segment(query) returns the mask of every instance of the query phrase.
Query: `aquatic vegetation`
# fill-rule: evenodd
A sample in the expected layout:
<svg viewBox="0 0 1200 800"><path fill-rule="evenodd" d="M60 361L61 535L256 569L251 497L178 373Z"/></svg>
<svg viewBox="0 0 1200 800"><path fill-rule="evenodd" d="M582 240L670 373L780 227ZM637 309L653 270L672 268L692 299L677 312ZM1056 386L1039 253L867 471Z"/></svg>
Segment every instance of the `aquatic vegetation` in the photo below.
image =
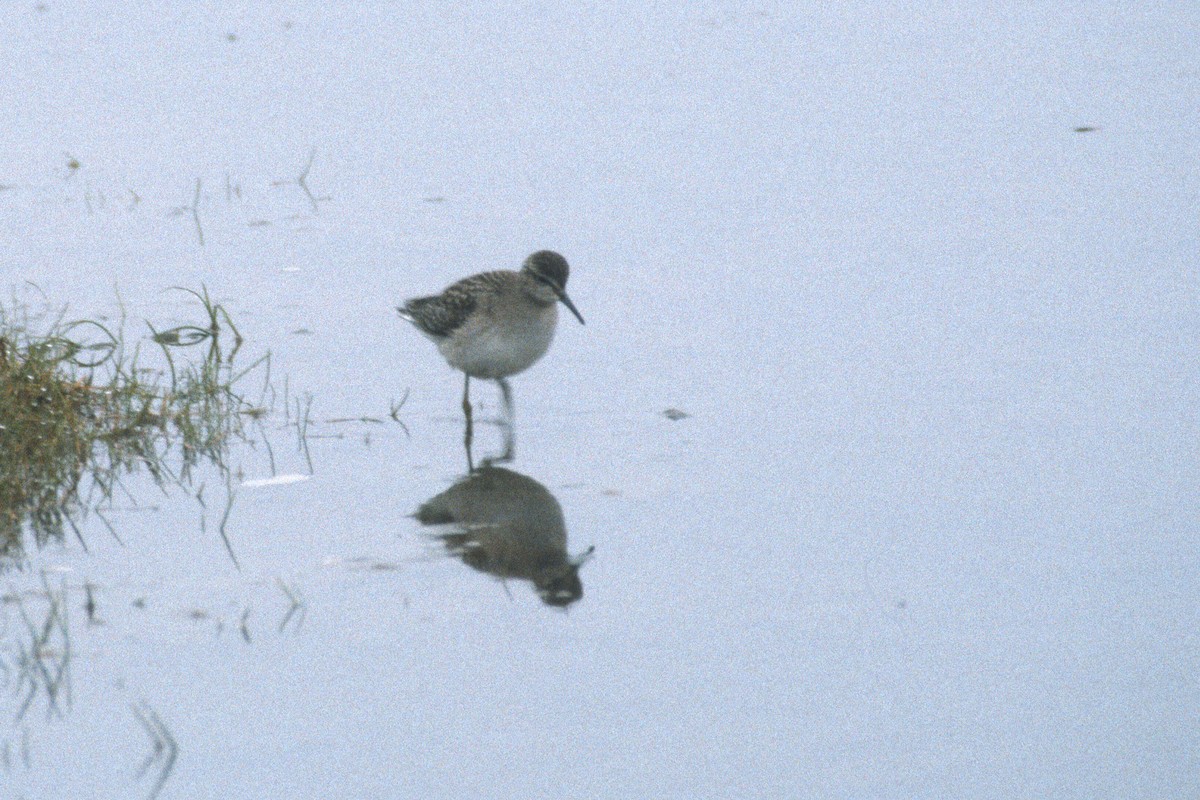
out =
<svg viewBox="0 0 1200 800"><path fill-rule="evenodd" d="M91 513L101 518L124 477L143 470L159 485L190 485L194 467L204 460L227 474L226 456L230 442L246 437L246 425L267 412L260 403L251 403L237 389L253 371L263 373L262 398L269 388L269 353L242 369L234 365L243 340L225 309L206 292L181 289L194 297L204 315L200 323L158 330L148 323L150 348L126 337L124 317L113 325L94 320L64 321L64 314L33 313L19 302L0 308L0 559L19 555L26 531L39 543L62 537L68 527L83 541L79 522Z"/></svg>

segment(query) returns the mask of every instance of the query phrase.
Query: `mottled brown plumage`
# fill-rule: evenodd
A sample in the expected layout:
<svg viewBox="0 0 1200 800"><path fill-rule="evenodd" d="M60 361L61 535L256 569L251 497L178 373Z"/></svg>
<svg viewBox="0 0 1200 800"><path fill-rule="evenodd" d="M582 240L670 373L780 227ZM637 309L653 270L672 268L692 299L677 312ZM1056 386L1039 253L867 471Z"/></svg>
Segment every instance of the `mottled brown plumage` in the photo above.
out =
<svg viewBox="0 0 1200 800"><path fill-rule="evenodd" d="M448 336L463 325L479 304L479 298L485 294L495 294L501 291L505 282L503 276L507 273L500 271L493 271L464 278L449 286L439 295L410 299L397 311L427 336L438 338Z"/></svg>
<svg viewBox="0 0 1200 800"><path fill-rule="evenodd" d="M468 422L467 440L470 440L471 407L469 401L469 379L473 377L497 380L503 393L508 420L512 420L511 391L505 379L528 368L545 354L553 338L557 321L557 302L563 302L583 325L583 319L565 292L569 269L566 259L552 251L539 251L527 257L520 271L494 271L477 274L454 283L438 295L410 299L397 309L400 315L437 344L439 350L450 365L465 374L463 406Z"/></svg>

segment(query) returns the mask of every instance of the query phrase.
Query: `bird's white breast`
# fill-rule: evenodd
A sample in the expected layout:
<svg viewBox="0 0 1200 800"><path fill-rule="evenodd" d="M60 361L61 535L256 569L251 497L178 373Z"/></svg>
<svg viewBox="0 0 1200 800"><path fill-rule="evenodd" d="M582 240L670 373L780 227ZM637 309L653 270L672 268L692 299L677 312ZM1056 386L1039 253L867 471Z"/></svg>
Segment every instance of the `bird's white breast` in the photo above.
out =
<svg viewBox="0 0 1200 800"><path fill-rule="evenodd" d="M477 378L494 379L506 377L524 371L546 353L553 339L556 327L557 309L555 303L546 306L520 309L521 313L506 314L502 309L494 309L496 313L476 314L456 333L439 343L439 349L451 366Z"/></svg>

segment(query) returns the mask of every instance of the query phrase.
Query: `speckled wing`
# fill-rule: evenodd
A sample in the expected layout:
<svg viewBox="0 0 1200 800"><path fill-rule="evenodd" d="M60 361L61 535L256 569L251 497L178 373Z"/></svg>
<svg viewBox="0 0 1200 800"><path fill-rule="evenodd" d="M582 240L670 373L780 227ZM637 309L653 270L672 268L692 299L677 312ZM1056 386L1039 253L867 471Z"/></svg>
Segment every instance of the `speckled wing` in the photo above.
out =
<svg viewBox="0 0 1200 800"><path fill-rule="evenodd" d="M468 295L457 295L449 296L445 294L411 299L398 309L400 315L428 335L439 338L448 336L465 322L476 306L475 299Z"/></svg>
<svg viewBox="0 0 1200 800"><path fill-rule="evenodd" d="M500 287L499 273L482 273L461 280L451 285L440 295L411 299L397 309L402 317L410 321L420 330L428 335L441 338L446 337L462 326L479 305L480 300L484 295L496 292Z"/></svg>

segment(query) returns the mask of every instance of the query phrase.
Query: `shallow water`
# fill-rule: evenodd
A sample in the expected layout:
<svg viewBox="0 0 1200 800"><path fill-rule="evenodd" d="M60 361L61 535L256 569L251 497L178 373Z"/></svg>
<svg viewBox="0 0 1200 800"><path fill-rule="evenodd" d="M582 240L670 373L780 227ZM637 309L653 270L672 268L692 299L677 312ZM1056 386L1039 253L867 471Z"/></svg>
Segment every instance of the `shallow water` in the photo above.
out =
<svg viewBox="0 0 1200 800"><path fill-rule="evenodd" d="M205 285L238 323L250 359L270 350L275 406L256 439L231 451L231 480L210 466L189 490L162 491L136 473L104 514L122 543L91 516L77 539L33 547L4 573L0 658L10 668L0 708L0 797L148 796L175 797L790 797L1183 797L1197 792L1197 457L1200 320L1196 283L1197 12L874 7L861 13L767 6L650 13L638 6L562 11L546 6L436 10L171 4L144 12L101 3L6 10L0 18L13 67L0 76L0 97L15 114L0 159L0 277L23 299L70 305L71 316L170 326L195 320L194 301L167 287ZM544 246L571 260L570 293L588 325L565 316L547 358L515 379L517 456L501 491L552 564L595 548L566 609L548 606L518 568L471 566L416 515L466 475L458 377L392 307L474 271L509 267ZM12 665L50 602L64 597L69 635L46 644L45 662L69 667L61 694L27 693ZM501 430L485 423L476 430L476 461L500 449ZM481 416L500 413L496 390L478 385ZM295 425L298 400L311 419L303 449ZM485 542L495 567L518 546ZM175 744L155 755L155 718Z"/></svg>

